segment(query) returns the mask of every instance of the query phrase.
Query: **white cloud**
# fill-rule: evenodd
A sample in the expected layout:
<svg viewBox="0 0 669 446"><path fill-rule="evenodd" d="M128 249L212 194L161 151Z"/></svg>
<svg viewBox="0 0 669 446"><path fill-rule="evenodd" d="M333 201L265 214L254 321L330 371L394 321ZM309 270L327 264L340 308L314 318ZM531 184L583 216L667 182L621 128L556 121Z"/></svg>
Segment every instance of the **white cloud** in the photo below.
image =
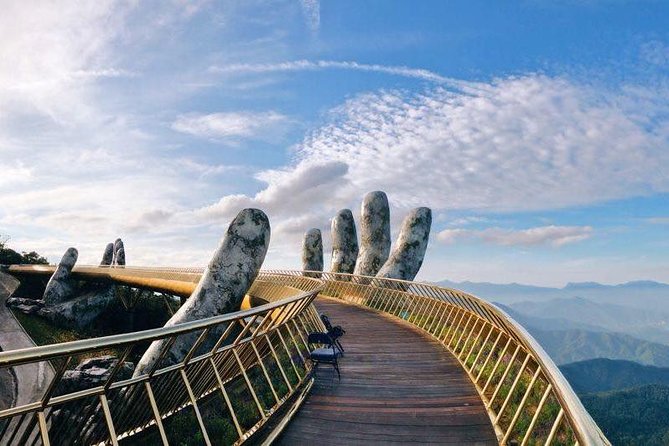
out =
<svg viewBox="0 0 669 446"><path fill-rule="evenodd" d="M669 98L667 89L653 89L655 102L647 102L645 95L651 94L648 88L628 89L618 93L560 78L530 75L522 77L497 80L489 84L471 83L458 90L434 89L422 94L414 95L391 91L359 95L331 112L329 122L307 136L297 149L300 159L308 162L340 161L348 165L349 190L357 197L369 190L382 189L404 207L426 205L439 209L478 209L504 211L550 209L669 191L669 171L660 167L669 165L669 130L660 115Z"/></svg>
<svg viewBox="0 0 669 446"><path fill-rule="evenodd" d="M3 12L0 16L0 27L3 31L3 41L0 47L0 107L6 116L9 111L46 116L57 122L79 121L91 114L91 91L80 81L82 77L118 76L125 71L113 66L114 62L110 52L110 44L121 32L123 18L130 8L125 2L104 1L81 4L65 1L52 2L28 1L9 1L3 3Z"/></svg>
<svg viewBox="0 0 669 446"><path fill-rule="evenodd" d="M214 73L264 73L294 71L315 71L333 69L383 73L393 75L418 79L438 83L459 85L462 83L457 80L445 77L428 70L403 66L391 66L375 64L366 64L353 61L339 61L321 60L317 61L301 60L273 63L251 63L231 64L223 66L213 66L208 69Z"/></svg>
<svg viewBox="0 0 669 446"><path fill-rule="evenodd" d="M338 208L347 207L357 211L364 193L380 189L387 192L393 207L392 220L396 229L407 208L428 205L438 212L453 209L484 211L516 211L554 209L669 190L669 173L657 168L669 164L669 134L663 130L659 120L649 119L659 109L643 99L649 91L645 88L628 89L618 94L561 78L531 75L525 77L502 79L489 83L463 83L460 89L437 88L415 95L392 91L363 94L353 98L328 113L326 123L309 134L294 149L298 160L293 166L262 172L255 177L268 185L255 195L227 195L214 204L195 211L196 219L225 220L243 207L252 206L267 210L276 228L292 236L272 243L291 243L296 250L299 231L294 225L305 215L314 226L318 220L326 224ZM589 238L593 229L584 226L574 227L548 226L520 231L509 231L497 228L481 231L451 229L440 234L439 238L446 242L465 237L476 237L490 243L505 245L547 244L560 246ZM657 104L661 104L666 92L659 90L656 94Z"/></svg>
<svg viewBox="0 0 669 446"><path fill-rule="evenodd" d="M348 167L345 163L338 161L327 161L319 163L301 163L292 170L272 170L259 173L255 178L269 185L252 197L245 195L226 195L215 204L198 209L194 212L198 218L224 220L232 217L244 207L257 207L276 217L292 218L316 209L325 209L330 211L335 208L338 202L338 191L346 189L347 181L345 177Z"/></svg>
<svg viewBox="0 0 669 446"><path fill-rule="evenodd" d="M309 27L312 32L317 32L320 27L320 0L301 0L301 3L307 26Z"/></svg>
<svg viewBox="0 0 669 446"><path fill-rule="evenodd" d="M272 139L285 130L289 122L288 116L272 111L268 112L234 112L203 114L192 114L180 115L172 124L172 129L176 131L210 139Z"/></svg>
<svg viewBox="0 0 669 446"><path fill-rule="evenodd" d="M112 68L105 68L107 69L87 70L78 70L72 73L72 77L83 78L115 78L132 77L136 77L138 74L134 72L127 70Z"/></svg>
<svg viewBox="0 0 669 446"><path fill-rule="evenodd" d="M652 40L641 45L640 54L642 59L648 63L662 67L666 67L669 66L669 46L664 42L657 40Z"/></svg>
<svg viewBox="0 0 669 446"><path fill-rule="evenodd" d="M490 228L482 230L454 229L447 229L442 231L437 234L437 240L449 244L453 243L461 239L477 239L488 243L505 246L521 246L550 245L554 247L560 247L565 245L582 241L591 237L593 230L591 226L559 226L552 225L548 226L537 227L521 230L514 230L498 228Z"/></svg>
<svg viewBox="0 0 669 446"><path fill-rule="evenodd" d="M470 230L459 228L455 229L446 229L439 232L436 236L437 240L447 244L453 244L459 239L468 237L473 232Z"/></svg>
<svg viewBox="0 0 669 446"><path fill-rule="evenodd" d="M0 176L0 186L6 186L20 184L28 182L32 179L32 170L21 162L17 162L16 164L12 165L0 163L0 172L2 173Z"/></svg>

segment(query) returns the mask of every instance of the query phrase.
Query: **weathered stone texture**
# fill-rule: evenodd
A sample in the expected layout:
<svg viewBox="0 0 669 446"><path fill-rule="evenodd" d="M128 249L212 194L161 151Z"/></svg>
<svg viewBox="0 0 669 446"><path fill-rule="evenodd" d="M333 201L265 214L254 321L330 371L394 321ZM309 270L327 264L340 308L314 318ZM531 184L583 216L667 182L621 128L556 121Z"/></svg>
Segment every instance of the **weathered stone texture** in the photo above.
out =
<svg viewBox="0 0 669 446"><path fill-rule="evenodd" d="M126 264L126 260L124 247L121 247L116 253L116 266L125 266Z"/></svg>
<svg viewBox="0 0 669 446"><path fill-rule="evenodd" d="M90 327L109 307L116 300L114 286L105 286L80 295L58 304L48 305L38 311L39 315L49 320L57 326L73 329L82 329Z"/></svg>
<svg viewBox="0 0 669 446"><path fill-rule="evenodd" d="M332 221L331 226L332 249L331 272L352 274L354 271L358 254L358 245L356 228L354 219L352 213L349 209L344 209L339 211Z"/></svg>
<svg viewBox="0 0 669 446"><path fill-rule="evenodd" d="M243 298L255 279L264 260L270 242L270 227L268 217L259 209L245 209L231 222L225 235L196 288L188 299L165 325L167 327L190 321L211 317L239 310ZM190 334L179 336L165 356L164 365L177 363L183 359L200 334L195 332ZM161 351L169 340L161 340L152 343L139 361L135 372L136 376L148 371L155 367ZM226 327L218 326L202 344L202 349L212 348Z"/></svg>
<svg viewBox="0 0 669 446"><path fill-rule="evenodd" d="M399 279L410 281L414 279L422 264L428 243L432 217L430 209L425 207L415 208L404 220L398 239L389 258L378 273L376 277Z"/></svg>
<svg viewBox="0 0 669 446"><path fill-rule="evenodd" d="M75 284L71 276L71 271L78 259L78 251L73 247L67 249L54 273L51 277L46 287L43 297L45 305L56 305L74 296L75 289Z"/></svg>
<svg viewBox="0 0 669 446"><path fill-rule="evenodd" d="M107 244L101 261L100 266L107 266L111 265L114 259L114 244L112 243L108 243L110 244Z"/></svg>
<svg viewBox="0 0 669 446"><path fill-rule="evenodd" d="M83 361L73 369L65 371L61 379L55 392L55 395L64 394L88 389L105 384L118 361L118 359L113 356L106 355L87 359ZM134 369L134 364L131 362L124 362L114 377L114 381L130 378Z"/></svg>
<svg viewBox="0 0 669 446"><path fill-rule="evenodd" d="M306 232L303 239L302 254L302 271L323 271L323 251L321 231L315 228L312 228Z"/></svg>
<svg viewBox="0 0 669 446"><path fill-rule="evenodd" d="M114 241L114 246L113 248L114 252L114 256L112 264L114 265L123 266L126 264L124 245L122 239L118 238Z"/></svg>
<svg viewBox="0 0 669 446"><path fill-rule="evenodd" d="M365 195L361 208L361 232L360 251L355 268L355 275L361 275L372 276L376 275L388 258L390 251L391 244L390 223L390 214L388 200L386 194L381 191L374 191Z"/></svg>

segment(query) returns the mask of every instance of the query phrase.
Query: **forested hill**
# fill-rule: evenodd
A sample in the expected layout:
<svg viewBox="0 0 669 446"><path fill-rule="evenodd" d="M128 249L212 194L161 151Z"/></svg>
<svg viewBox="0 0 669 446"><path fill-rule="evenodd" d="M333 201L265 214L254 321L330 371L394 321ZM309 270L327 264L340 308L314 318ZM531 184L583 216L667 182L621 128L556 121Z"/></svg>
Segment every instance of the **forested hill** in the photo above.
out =
<svg viewBox="0 0 669 446"><path fill-rule="evenodd" d="M599 358L571 363L560 366L562 372L577 393L605 392L605 391L625 389L650 384L658 384L669 385L669 368L642 365L632 361Z"/></svg>
<svg viewBox="0 0 669 446"><path fill-rule="evenodd" d="M669 386L654 384L644 386L609 392L581 395L581 400L588 411L606 435L613 445L638 446L664 446L669 445Z"/></svg>

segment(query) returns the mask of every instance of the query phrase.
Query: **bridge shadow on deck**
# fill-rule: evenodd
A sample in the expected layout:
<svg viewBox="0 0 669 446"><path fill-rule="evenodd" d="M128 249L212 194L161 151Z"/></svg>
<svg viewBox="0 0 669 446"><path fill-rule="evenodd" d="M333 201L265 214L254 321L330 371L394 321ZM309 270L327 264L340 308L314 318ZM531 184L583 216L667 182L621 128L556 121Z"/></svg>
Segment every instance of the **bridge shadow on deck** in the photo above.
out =
<svg viewBox="0 0 669 446"><path fill-rule="evenodd" d="M339 383L331 366L324 364L319 366L311 393L279 439L278 444L289 445L319 444L422 443L464 445L489 445L498 444L491 422L473 385L455 358L436 341L409 324L377 312L328 298L319 297L316 303L318 310L329 315L334 325L343 325L347 334L341 339L347 354L340 362L342 379Z"/></svg>

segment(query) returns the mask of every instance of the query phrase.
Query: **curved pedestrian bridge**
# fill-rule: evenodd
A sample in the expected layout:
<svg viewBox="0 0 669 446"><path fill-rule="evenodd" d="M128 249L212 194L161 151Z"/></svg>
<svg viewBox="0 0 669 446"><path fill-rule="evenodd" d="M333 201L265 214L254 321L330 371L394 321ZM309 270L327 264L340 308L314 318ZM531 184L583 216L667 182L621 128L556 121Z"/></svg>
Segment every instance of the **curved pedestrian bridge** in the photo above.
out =
<svg viewBox="0 0 669 446"><path fill-rule="evenodd" d="M290 445L301 444L347 444L432 443L462 445L480 445L497 444L497 439L486 410L472 383L455 358L438 342L410 324L365 308L348 304L329 298L319 298L316 302L317 309L326 314L334 321L345 324L346 334L343 338L345 357L340 360L341 381L337 381L333 368L324 364L318 366L316 381L308 398L280 438L280 444Z"/></svg>
<svg viewBox="0 0 669 446"><path fill-rule="evenodd" d="M555 365L533 338L504 312L483 300L462 292L419 283L320 272L263 271L249 290L246 309L235 313L158 329L0 353L0 367L13 367L19 380L21 366L47 361L56 366L54 379L31 402L0 409L0 444L178 444L184 431L200 444L262 443L297 444L343 444L384 443L600 445L609 444ZM102 282L152 295L188 296L202 273L196 269L74 267L73 277L86 282ZM167 339L169 343L188 334L193 341L185 360L130 378L117 373L132 354L154 341ZM306 341L307 333L325 330L317 314L322 311L348 331L342 339L347 354L340 360L341 382L326 363L313 370ZM84 390L64 391L59 384L64 373L85 358L112 351L119 361L107 381ZM54 267L11 267L8 272L24 282L46 280ZM201 351L202 339L222 332L213 349ZM223 433L219 421L224 417L230 428Z"/></svg>

